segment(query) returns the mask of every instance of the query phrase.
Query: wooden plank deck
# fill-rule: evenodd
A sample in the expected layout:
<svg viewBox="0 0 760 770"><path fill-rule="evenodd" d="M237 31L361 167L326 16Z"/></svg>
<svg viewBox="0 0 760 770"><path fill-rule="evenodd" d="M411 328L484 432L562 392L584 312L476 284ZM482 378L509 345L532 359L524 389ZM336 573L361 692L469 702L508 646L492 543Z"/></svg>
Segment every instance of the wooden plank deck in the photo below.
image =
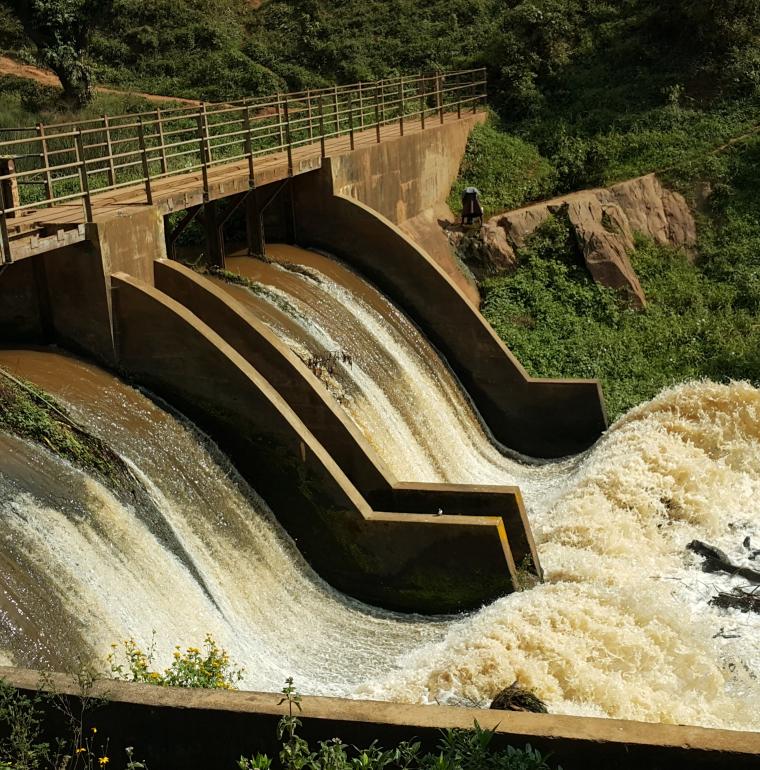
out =
<svg viewBox="0 0 760 770"><path fill-rule="evenodd" d="M86 219L83 203L76 201L51 207L32 210L7 221L13 261L86 240ZM206 200L219 200L250 189L248 160L244 160L208 166L208 192L205 196L202 170L151 179L153 203L163 214L179 211L201 204ZM148 205L144 181L123 188L92 194L93 222L109 219ZM287 151L254 158L254 179L257 187L289 178ZM292 174L297 175L320 169L322 161L321 145L318 141L294 148L292 152ZM325 157L335 157L351 151L349 135L325 139ZM354 147L358 149L377 143L377 128L373 126L354 132ZM380 127L380 143L401 137L400 124L396 122ZM423 131L420 118L404 118L404 136ZM444 113L444 123L456 122L460 119L455 112ZM427 129L442 124L437 116L426 119Z"/></svg>

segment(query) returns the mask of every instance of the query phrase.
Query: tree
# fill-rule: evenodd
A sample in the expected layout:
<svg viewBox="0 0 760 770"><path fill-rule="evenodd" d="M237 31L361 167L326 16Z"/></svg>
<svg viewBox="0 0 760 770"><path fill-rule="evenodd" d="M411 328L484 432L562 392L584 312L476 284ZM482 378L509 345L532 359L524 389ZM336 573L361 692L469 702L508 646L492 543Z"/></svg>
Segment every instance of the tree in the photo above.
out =
<svg viewBox="0 0 760 770"><path fill-rule="evenodd" d="M94 21L107 11L110 0L0 0L0 4L11 10L22 24L25 34L36 46L40 63L49 68L59 77L65 98L73 107L81 107L88 103L92 96L92 73L87 54Z"/></svg>

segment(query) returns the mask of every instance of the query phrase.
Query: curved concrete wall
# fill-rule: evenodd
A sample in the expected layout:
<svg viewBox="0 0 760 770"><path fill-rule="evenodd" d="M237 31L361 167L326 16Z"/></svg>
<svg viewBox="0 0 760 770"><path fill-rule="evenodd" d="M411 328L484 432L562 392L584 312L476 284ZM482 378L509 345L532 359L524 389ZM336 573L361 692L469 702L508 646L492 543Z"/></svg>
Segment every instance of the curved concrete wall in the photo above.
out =
<svg viewBox="0 0 760 770"><path fill-rule="evenodd" d="M267 326L222 289L179 263L162 260L155 263L155 286L181 304L217 333L257 370L288 404L365 498L377 509L398 512L434 513L440 510L466 516L498 516L502 519L516 564L532 564L537 575L541 577L541 567L519 489L514 487L408 483L397 480L385 466L354 425L308 368Z"/></svg>
<svg viewBox="0 0 760 770"><path fill-rule="evenodd" d="M402 740L421 740L426 750L434 750L443 729L471 729L476 718L482 728L494 730L493 748L530 744L545 754L551 752L550 766L560 765L566 770L709 770L749 770L757 767L760 754L760 734L598 718L413 705L303 696L300 735L312 742L340 737L344 743L365 747L375 740L385 749ZM279 694L157 687L105 680L96 682L90 695L107 701L85 715L84 730L97 725L98 739L109 742L109 754L116 765L120 764L126 747L133 746L135 760L145 760L148 767L175 770L199 767L234 768L239 758L263 752L275 759L281 745L276 739L277 721L288 711ZM69 675L46 673L44 688L70 700L76 714L81 712L81 688ZM0 667L0 675L9 684L29 694L35 694L43 679L40 672ZM71 733L63 715L47 700L46 737L53 745L57 737Z"/></svg>
<svg viewBox="0 0 760 770"><path fill-rule="evenodd" d="M156 287L189 310L217 333L259 372L287 402L352 482L365 496L389 488L394 482L377 455L363 440L355 426L345 418L308 367L263 323L232 298L228 293L178 262L159 261L154 264Z"/></svg>
<svg viewBox="0 0 760 770"><path fill-rule="evenodd" d="M152 287L142 285L124 273L111 276L118 368L182 409L203 426L231 456L297 542L300 550L320 575L337 588L364 601L392 609L430 613L470 610L513 590L516 571L503 521L499 516L439 516L411 513L375 512L280 395L238 352L182 305Z"/></svg>
<svg viewBox="0 0 760 770"><path fill-rule="evenodd" d="M521 453L538 457L560 457L588 449L599 437L607 426L600 386L596 381L572 380L544 380L530 378L519 363L477 310L451 281L440 267L388 220L362 203L333 193L329 158L322 170L293 179L298 245L318 248L334 254L352 266L373 282L409 315L443 354L466 388L484 419L499 441Z"/></svg>

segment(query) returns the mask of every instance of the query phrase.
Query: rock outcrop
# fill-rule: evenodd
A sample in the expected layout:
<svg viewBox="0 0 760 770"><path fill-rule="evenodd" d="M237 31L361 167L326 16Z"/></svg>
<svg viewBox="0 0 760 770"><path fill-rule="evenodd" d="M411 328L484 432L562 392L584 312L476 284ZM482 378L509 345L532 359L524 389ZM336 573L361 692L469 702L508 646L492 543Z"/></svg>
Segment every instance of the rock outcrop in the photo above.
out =
<svg viewBox="0 0 760 770"><path fill-rule="evenodd" d="M655 175L651 174L606 188L582 191L501 214L488 220L484 225L479 236L478 259L494 272L513 267L517 262L516 250L524 246L527 240L550 216L565 211L574 230L580 249L591 274L598 283L625 292L634 307L644 307L646 299L629 258L634 248L634 234L639 233L652 239L657 243L683 249L687 254L692 255L696 244L696 224L685 200L681 195L663 187ZM473 251L466 235L458 237L460 249L466 246L466 252Z"/></svg>

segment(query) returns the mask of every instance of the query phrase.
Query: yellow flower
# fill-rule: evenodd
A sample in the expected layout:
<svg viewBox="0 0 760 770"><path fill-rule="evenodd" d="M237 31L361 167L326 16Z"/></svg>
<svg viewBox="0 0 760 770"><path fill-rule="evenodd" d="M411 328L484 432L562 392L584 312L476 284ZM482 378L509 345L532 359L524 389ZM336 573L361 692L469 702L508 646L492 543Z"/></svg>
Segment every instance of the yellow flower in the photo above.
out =
<svg viewBox="0 0 760 770"><path fill-rule="evenodd" d="M92 727L91 730L93 734L95 734L97 733L97 729L96 727Z"/></svg>
<svg viewBox="0 0 760 770"><path fill-rule="evenodd" d="M80 748L77 748L75 753L78 754L80 754L86 751L87 750L83 747L78 747Z"/></svg>
<svg viewBox="0 0 760 770"><path fill-rule="evenodd" d="M108 756L104 756L99 758L99 765L102 767L106 766L109 762L110 761Z"/></svg>

